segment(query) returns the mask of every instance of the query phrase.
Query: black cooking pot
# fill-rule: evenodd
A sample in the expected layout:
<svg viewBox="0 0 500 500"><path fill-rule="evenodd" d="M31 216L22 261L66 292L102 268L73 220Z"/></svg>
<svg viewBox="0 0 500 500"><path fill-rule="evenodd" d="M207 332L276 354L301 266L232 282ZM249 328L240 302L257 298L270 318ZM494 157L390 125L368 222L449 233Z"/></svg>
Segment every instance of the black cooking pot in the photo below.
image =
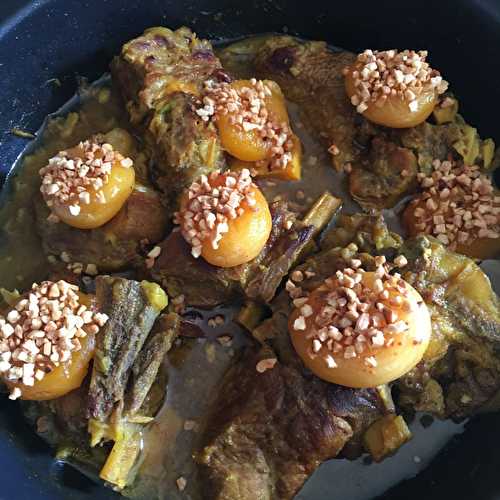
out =
<svg viewBox="0 0 500 500"><path fill-rule="evenodd" d="M500 61L497 50L500 45L500 4L499 0L421 1L336 1L256 0L249 2L220 0L0 0L0 171L3 177L26 146L26 140L10 134L12 127L30 131L36 131L47 114L54 111L74 93L79 75L93 80L107 70L107 65L122 43L154 25L173 27L187 25L204 37L215 39L232 38L260 32L287 32L305 37L326 40L336 45L357 51L366 48L423 48L431 50L431 63L441 70L460 99L461 109L468 122L478 127L484 137L491 136L500 142L500 129L497 115L500 108ZM420 474L408 480L403 471L398 477L402 481L382 496L387 499L438 499L449 498L478 500L500 498L500 460L495 443L500 442L500 420L496 415L479 416L465 425L465 432L454 437ZM115 496L112 492L96 486L78 473L53 461L50 451L23 422L16 405L2 400L0 414L0 500L106 499ZM366 499L374 496L370 478L355 465L341 469L350 472L320 476L312 481L328 481L320 488L310 488L301 498L311 500L338 498L342 500ZM436 449L435 432L418 432L419 447ZM393 458L390 467L407 471L403 461L420 458L406 453ZM374 464L378 484L389 468ZM61 82L60 86L52 85L55 77Z"/></svg>

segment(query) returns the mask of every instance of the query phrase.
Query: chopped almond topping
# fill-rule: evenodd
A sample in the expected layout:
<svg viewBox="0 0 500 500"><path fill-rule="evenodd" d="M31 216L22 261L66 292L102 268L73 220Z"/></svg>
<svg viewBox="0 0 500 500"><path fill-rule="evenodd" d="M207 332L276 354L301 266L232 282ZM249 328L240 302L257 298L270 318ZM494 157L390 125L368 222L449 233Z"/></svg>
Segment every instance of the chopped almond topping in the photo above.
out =
<svg viewBox="0 0 500 500"><path fill-rule="evenodd" d="M399 255L394 259L394 263L396 266L401 268L406 266L409 263L404 255Z"/></svg>
<svg viewBox="0 0 500 500"><path fill-rule="evenodd" d="M303 281L304 277L302 272L300 270L296 270L292 272L290 276L292 280L293 281L297 283Z"/></svg>
<svg viewBox="0 0 500 500"><path fill-rule="evenodd" d="M465 245L477 238L488 238L495 239L500 237L500 197L495 196L494 189L490 178L483 174L478 166L470 166L447 161L434 160L432 175L418 174L418 178L423 191L410 204L416 223L416 227L420 232L434 236L445 245L449 245L450 249L454 250L458 244ZM433 186L440 186L438 190Z"/></svg>
<svg viewBox="0 0 500 500"><path fill-rule="evenodd" d="M239 172L226 172L222 174L218 171L213 172L208 176L202 175L199 181L193 182L188 190L188 201L186 206L182 211L175 213L174 222L181 226L181 232L184 238L192 247L192 256L198 258L201 254L203 241L209 240L213 248L217 249L223 236L229 229L228 222L235 219L244 213L243 202L252 210L256 203L253 191L257 187L253 183L248 169L243 169ZM226 182L221 187L218 176L224 176Z"/></svg>
<svg viewBox="0 0 500 500"><path fill-rule="evenodd" d="M304 332L311 343L310 356L324 355L325 361L330 368L335 368L337 364L333 355L340 355L347 359L359 357L368 347L379 348L390 345L391 335L405 332L408 328L408 324L399 318L397 312L390 307L400 308L405 303L408 293L405 283L398 274L390 275L387 270L385 257L380 256L376 258L377 269L374 273L378 276L373 287L366 286L362 281L364 270L357 258L350 260L356 267L347 268L328 278L318 290L322 293L322 308L314 314L314 309L308 298L295 299L294 304L301 313L294 319L293 330ZM371 356L363 359L368 366L376 367L376 359ZM400 255L399 265L407 265L406 259Z"/></svg>
<svg viewBox="0 0 500 500"><path fill-rule="evenodd" d="M40 190L49 208L56 204L68 206L71 215L78 216L81 210L81 205L89 204L91 200L89 189L95 190L97 198L103 203L107 202L101 188L109 182L109 177L115 162L120 162L121 166L129 168L134 164L130 158L125 158L108 143L101 142L94 138L81 142L76 146L68 150L61 151L55 156L49 159L48 165L39 170L42 181ZM59 222L58 216L51 214L48 219L53 222Z"/></svg>
<svg viewBox="0 0 500 500"><path fill-rule="evenodd" d="M292 157L293 144L290 127L286 122L278 123L271 121L265 100L265 98L272 95L271 89L263 81L252 78L250 82L250 87L244 87L240 89L233 88L229 83L210 80L205 81L205 95L202 100L204 105L195 112L206 122L212 117L215 121L219 116L230 114L232 124L246 131L257 130L262 138L270 142L271 157L269 166L271 170L285 169ZM256 162L257 167L267 164L266 159L261 162Z"/></svg>
<svg viewBox="0 0 500 500"><path fill-rule="evenodd" d="M256 366L256 371L259 373L263 373L268 370L273 369L277 362L277 358L267 358L269 359L264 359L259 361Z"/></svg>
<svg viewBox="0 0 500 500"><path fill-rule="evenodd" d="M155 261L160 255L162 250L160 246L154 246L152 250L148 252L147 257L145 260L145 264L148 269L152 268L154 265Z"/></svg>
<svg viewBox="0 0 500 500"><path fill-rule="evenodd" d="M339 148L334 144L333 144L329 147L328 152L334 156L335 156L341 153L340 152Z"/></svg>
<svg viewBox="0 0 500 500"><path fill-rule="evenodd" d="M176 483L178 490L182 492L186 488L187 484L187 480L182 476L180 476L176 481Z"/></svg>
<svg viewBox="0 0 500 500"><path fill-rule="evenodd" d="M399 96L408 102L408 106L411 111L415 111L418 106L417 100L423 91L433 89L439 94L443 94L448 89L448 84L440 75L439 71L432 69L426 61L428 51L421 51L405 50L400 52L396 50L374 51L368 49L357 56L357 61L356 69L344 68L344 75L352 71L356 92L351 98L351 102L359 113L365 112L371 102L382 106L390 96Z"/></svg>

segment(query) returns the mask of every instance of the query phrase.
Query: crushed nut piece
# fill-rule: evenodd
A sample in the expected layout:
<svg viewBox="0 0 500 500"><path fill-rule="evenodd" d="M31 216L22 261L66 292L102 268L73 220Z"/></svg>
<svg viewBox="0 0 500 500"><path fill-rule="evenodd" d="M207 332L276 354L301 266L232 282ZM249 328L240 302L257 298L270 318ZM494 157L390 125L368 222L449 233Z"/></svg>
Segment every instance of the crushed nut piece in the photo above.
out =
<svg viewBox="0 0 500 500"><path fill-rule="evenodd" d="M187 480L182 476L181 476L176 480L176 484L179 491L184 491L187 485Z"/></svg>
<svg viewBox="0 0 500 500"><path fill-rule="evenodd" d="M268 370L273 369L277 362L277 358L267 358L269 359L264 359L259 361L256 366L256 368L257 372L262 373L263 373Z"/></svg>
<svg viewBox="0 0 500 500"><path fill-rule="evenodd" d="M334 156L335 156L341 153L338 147L334 144L333 144L328 148L328 152Z"/></svg>

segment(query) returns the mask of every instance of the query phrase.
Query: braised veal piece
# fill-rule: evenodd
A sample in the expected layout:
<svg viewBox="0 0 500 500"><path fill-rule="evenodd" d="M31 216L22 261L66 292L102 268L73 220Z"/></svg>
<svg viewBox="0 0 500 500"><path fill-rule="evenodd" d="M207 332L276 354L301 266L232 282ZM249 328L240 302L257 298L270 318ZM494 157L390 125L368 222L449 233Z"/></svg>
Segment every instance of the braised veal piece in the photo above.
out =
<svg viewBox="0 0 500 500"><path fill-rule="evenodd" d="M345 217L325 240L325 250L303 264L320 276L327 271L329 263L339 259L338 242L358 247L361 260L367 257L366 253L387 255L389 259L396 254L403 256L405 264L400 271L402 275L421 295L430 311L432 323L432 333L429 345L421 361L415 368L397 381L400 392L398 404L420 411L427 411L442 417L460 418L472 414L488 401L495 397L500 387L500 375L498 361L495 354L499 328L499 300L486 276L471 259L448 250L436 239L421 236L407 240L404 244L394 239L383 225L375 226L367 215L363 223L358 219ZM305 287L315 286L306 282Z"/></svg>
<svg viewBox="0 0 500 500"><path fill-rule="evenodd" d="M314 225L297 220L296 214L289 211L285 203L277 202L270 206L272 218L272 229L266 244L257 257L250 262L228 269L215 267L201 259L197 260L192 257L189 246L178 232L174 232L159 246L162 250L152 269L152 275L163 283L167 290L174 295L183 294L187 304L198 306L212 306L244 296L270 302L283 279L307 247L318 228ZM211 290L211 294L206 294L207 289ZM321 227L325 222L320 220Z"/></svg>
<svg viewBox="0 0 500 500"><path fill-rule="evenodd" d="M350 440L349 448L359 441L365 430L375 421L391 411L376 389L354 390L326 383L313 376L304 374L300 366L288 364L286 358L280 358L273 368L258 374L256 367L272 353L266 350L260 353L246 352L244 360L234 366L226 375L207 427L204 446L197 456L208 490L206 497L219 499L292 498L310 475L322 462L339 454Z"/></svg>
<svg viewBox="0 0 500 500"><path fill-rule="evenodd" d="M140 37L131 41L124 46L120 55L114 59L111 67L114 80L122 91L132 123L144 130L144 138L151 152L153 164L151 174L156 183L167 196L170 204L176 205L176 196L197 177L224 166L225 162L216 130L212 123L203 121L196 112L197 100L201 94L204 82L210 78L223 81L227 78L209 42L205 40L200 40L186 27L173 32L166 28L151 28Z"/></svg>
<svg viewBox="0 0 500 500"><path fill-rule="evenodd" d="M88 141L81 143L64 155L60 153L49 161L49 165L42 170L42 197L35 197L35 210L37 227L45 252L60 257L67 263L79 263L84 267L90 264L103 271L120 269L140 264L142 260L140 253L142 240L152 244L163 238L169 221L158 192L135 180L133 160L123 157L118 151L130 152L133 157L138 156L133 139L124 129L114 129L106 134L97 135ZM103 170L102 164L108 165L109 170ZM76 167L78 175L73 177ZM112 164L119 160L119 165ZM114 160L118 154L120 159ZM54 175L52 171L61 173Z"/></svg>

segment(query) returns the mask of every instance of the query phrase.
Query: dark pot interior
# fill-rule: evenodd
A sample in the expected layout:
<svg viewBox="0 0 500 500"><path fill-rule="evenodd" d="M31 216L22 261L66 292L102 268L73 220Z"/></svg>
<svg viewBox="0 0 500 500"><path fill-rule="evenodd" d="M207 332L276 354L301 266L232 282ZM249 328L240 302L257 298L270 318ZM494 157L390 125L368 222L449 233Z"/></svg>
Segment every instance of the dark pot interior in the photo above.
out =
<svg viewBox="0 0 500 500"><path fill-rule="evenodd" d="M54 111L74 93L79 75L93 80L107 70L107 64L123 42L138 34L146 27L162 24L173 28L186 24L202 36L217 40L262 32L283 31L309 38L324 39L336 45L357 51L364 48L425 48L430 50L432 64L441 69L460 99L461 110L468 122L479 128L483 136L500 140L500 131L495 113L500 99L500 64L496 49L500 46L500 3L496 0L470 0L431 2L370 1L342 2L311 0L305 4L295 0L260 0L245 3L228 0L187 0L183 2L168 0L1 0L0 5L0 127L1 173L3 177L26 145L26 140L8 133L13 126L32 131L38 129L47 113ZM500 484L496 478L500 462L493 443L500 439L500 421L495 415L480 416L467 424L465 433L454 438L429 467L415 478L404 481L385 495L387 499L439 498L480 499L500 498ZM15 406L3 401L0 413L0 465L3 479L0 499L110 499L114 493L95 486L75 471L54 464L49 451L21 420ZM362 497L354 475L349 478L331 478L331 498L335 498L336 482L352 481L352 499ZM58 88L46 82L57 77L63 84Z"/></svg>

